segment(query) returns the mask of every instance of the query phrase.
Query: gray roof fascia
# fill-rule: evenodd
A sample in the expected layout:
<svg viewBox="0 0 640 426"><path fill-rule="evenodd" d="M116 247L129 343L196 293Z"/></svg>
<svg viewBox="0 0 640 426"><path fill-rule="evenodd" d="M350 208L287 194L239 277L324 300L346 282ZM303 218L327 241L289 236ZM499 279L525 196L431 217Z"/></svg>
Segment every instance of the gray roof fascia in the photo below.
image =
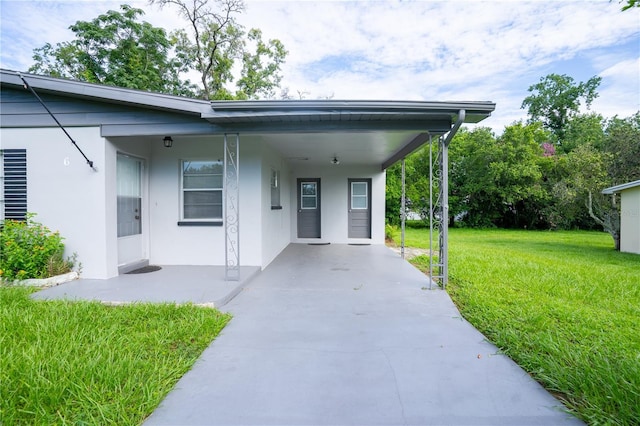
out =
<svg viewBox="0 0 640 426"><path fill-rule="evenodd" d="M32 74L20 73L30 86L38 91L43 91L49 93L61 94L74 97L127 105L131 105L148 108L200 115L211 110L209 101L143 91L77 81ZM0 84L23 87L23 83L18 72L0 69Z"/></svg>
<svg viewBox="0 0 640 426"><path fill-rule="evenodd" d="M433 134L443 134L450 131L451 123L449 118L435 120L410 120L388 121L384 120L370 121L359 120L345 121L334 120L296 121L263 121L221 122L213 121L208 123L219 128L220 132L231 133L280 133L285 132L302 133L359 132L400 131L410 131L423 132L428 131Z"/></svg>
<svg viewBox="0 0 640 426"><path fill-rule="evenodd" d="M603 189L601 192L603 194L612 194L620 192L624 190L631 189L631 188L640 187L640 180L636 180L638 181L634 181L623 184L618 185Z"/></svg>
<svg viewBox="0 0 640 426"><path fill-rule="evenodd" d="M271 101L211 101L212 110L202 116L212 122L221 121L230 121L247 118L248 119L296 116L338 115L342 116L351 115L370 115L374 116L398 114L416 116L444 115L451 117L452 122L457 120L457 115L460 110L465 110L467 114L465 123L476 123L490 116L495 109L495 103L489 102L433 102L411 101L383 101L333 100L297 101L293 100Z"/></svg>

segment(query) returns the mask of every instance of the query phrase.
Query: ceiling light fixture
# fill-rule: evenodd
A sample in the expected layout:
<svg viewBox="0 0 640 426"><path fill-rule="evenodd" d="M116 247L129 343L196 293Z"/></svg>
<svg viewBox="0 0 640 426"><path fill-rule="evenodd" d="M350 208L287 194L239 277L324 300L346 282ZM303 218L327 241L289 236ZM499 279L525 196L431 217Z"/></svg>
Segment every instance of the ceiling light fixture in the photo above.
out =
<svg viewBox="0 0 640 426"><path fill-rule="evenodd" d="M337 165L341 163L340 162L337 157L337 156L334 155L333 160L332 158L331 162L333 165Z"/></svg>

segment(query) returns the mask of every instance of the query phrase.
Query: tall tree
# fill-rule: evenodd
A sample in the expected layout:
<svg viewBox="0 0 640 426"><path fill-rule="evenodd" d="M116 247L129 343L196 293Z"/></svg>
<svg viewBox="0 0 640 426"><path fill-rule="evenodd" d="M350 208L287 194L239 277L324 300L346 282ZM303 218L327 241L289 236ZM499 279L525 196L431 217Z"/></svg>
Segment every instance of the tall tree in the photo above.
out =
<svg viewBox="0 0 640 426"><path fill-rule="evenodd" d="M148 0L152 4L158 4L161 8L168 5L177 8L179 15L188 21L188 30L179 30L173 33L179 58L184 65L199 74L201 88L199 96L205 99L253 99L263 96L272 97L281 80L280 69L288 52L279 40L262 41L262 32L255 29L249 30L248 35L237 21L237 17L244 9L243 0ZM241 77L237 80L237 89L235 93L229 86L234 80L234 66L239 59L242 63Z"/></svg>
<svg viewBox="0 0 640 426"><path fill-rule="evenodd" d="M28 70L31 72L97 83L137 89L191 96L193 87L188 81L184 82L179 77L180 72L186 70L180 62L169 57L172 45L164 29L155 27L148 23L138 21L145 12L127 5L122 5L119 12L111 10L89 22L79 21L69 28L75 33L75 39L68 42L58 43L55 47L48 43L34 51L35 64Z"/></svg>
<svg viewBox="0 0 640 426"><path fill-rule="evenodd" d="M616 117L608 120L605 132L603 152L609 153L611 159L607 165L607 171L613 185L621 184L632 181L640 180L640 111L629 117L623 119Z"/></svg>
<svg viewBox="0 0 640 426"><path fill-rule="evenodd" d="M598 96L597 89L601 81L601 77L594 76L586 82L575 83L573 78L566 75L550 74L545 77L541 78L540 82L529 87L528 91L532 93L524 99L521 108L527 108L531 121L542 121L543 125L554 134L559 145L563 145L567 124L571 118L579 113L582 99L588 109L594 99Z"/></svg>
<svg viewBox="0 0 640 426"><path fill-rule="evenodd" d="M451 188L450 209L451 214L461 216L464 223L469 226L525 227L530 228L543 226L541 211L548 196L542 184L542 168L541 163L544 158L543 144L548 140L549 134L537 123L528 124L516 123L506 127L504 133L497 139L488 128L479 128L472 131L460 131L453 139L450 150L451 168Z"/></svg>

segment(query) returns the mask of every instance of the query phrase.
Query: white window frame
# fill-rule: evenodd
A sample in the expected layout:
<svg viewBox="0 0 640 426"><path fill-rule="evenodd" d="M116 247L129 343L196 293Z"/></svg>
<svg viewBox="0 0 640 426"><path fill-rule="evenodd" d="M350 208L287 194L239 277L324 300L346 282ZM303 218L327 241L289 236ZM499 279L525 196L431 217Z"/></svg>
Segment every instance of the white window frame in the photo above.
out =
<svg viewBox="0 0 640 426"><path fill-rule="evenodd" d="M300 202L300 208L303 210L313 210L318 208L318 182L312 181L302 181L300 187L300 197L301 195ZM315 202L313 207L305 207L304 205L304 201L305 200L303 199L313 197L309 195L305 195L303 192L303 188L305 184L313 184L315 188L315 194L313 195L314 199Z"/></svg>
<svg viewBox="0 0 640 426"><path fill-rule="evenodd" d="M179 160L179 168L180 182L179 186L180 222L201 222L222 223L224 214L224 172L221 170L221 187L201 188L184 188L184 168L185 163L194 162L204 162L217 163L223 166L222 160L209 158L187 158ZM184 203L185 203L184 196L185 192L190 192L192 191L202 191L221 192L221 200L222 200L220 217L200 218L185 218Z"/></svg>
<svg viewBox="0 0 640 426"><path fill-rule="evenodd" d="M369 182L365 181L352 181L351 184L351 210L367 210L369 205ZM354 184L365 184L365 195L356 195L354 192ZM354 207L354 199L360 199L364 198L365 202L365 207Z"/></svg>

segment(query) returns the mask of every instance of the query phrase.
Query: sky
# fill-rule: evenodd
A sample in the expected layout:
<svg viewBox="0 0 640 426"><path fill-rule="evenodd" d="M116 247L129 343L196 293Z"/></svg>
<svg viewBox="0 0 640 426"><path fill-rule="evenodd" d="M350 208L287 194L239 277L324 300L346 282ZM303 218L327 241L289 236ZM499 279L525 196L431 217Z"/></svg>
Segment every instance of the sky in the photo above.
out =
<svg viewBox="0 0 640 426"><path fill-rule="evenodd" d="M627 117L640 110L640 8L622 12L619 0L572 1L568 0L498 1L451 0L447 1L300 1L245 0L246 10L237 19L244 27L262 29L264 39L280 39L289 53L282 69L282 87L287 87L292 95L313 99L452 101L491 101L497 104L495 113L481 124L501 134L503 127L528 117L521 106L529 87L548 74L566 74L579 83L597 75L603 79L591 110L607 117ZM32 55L35 48L73 39L73 34L68 28L78 20L89 21L124 2L146 11L143 20L168 30L187 26L170 6L161 9L142 0L103 1L99 0L49 1L0 0L0 68L24 72L33 64Z"/></svg>

